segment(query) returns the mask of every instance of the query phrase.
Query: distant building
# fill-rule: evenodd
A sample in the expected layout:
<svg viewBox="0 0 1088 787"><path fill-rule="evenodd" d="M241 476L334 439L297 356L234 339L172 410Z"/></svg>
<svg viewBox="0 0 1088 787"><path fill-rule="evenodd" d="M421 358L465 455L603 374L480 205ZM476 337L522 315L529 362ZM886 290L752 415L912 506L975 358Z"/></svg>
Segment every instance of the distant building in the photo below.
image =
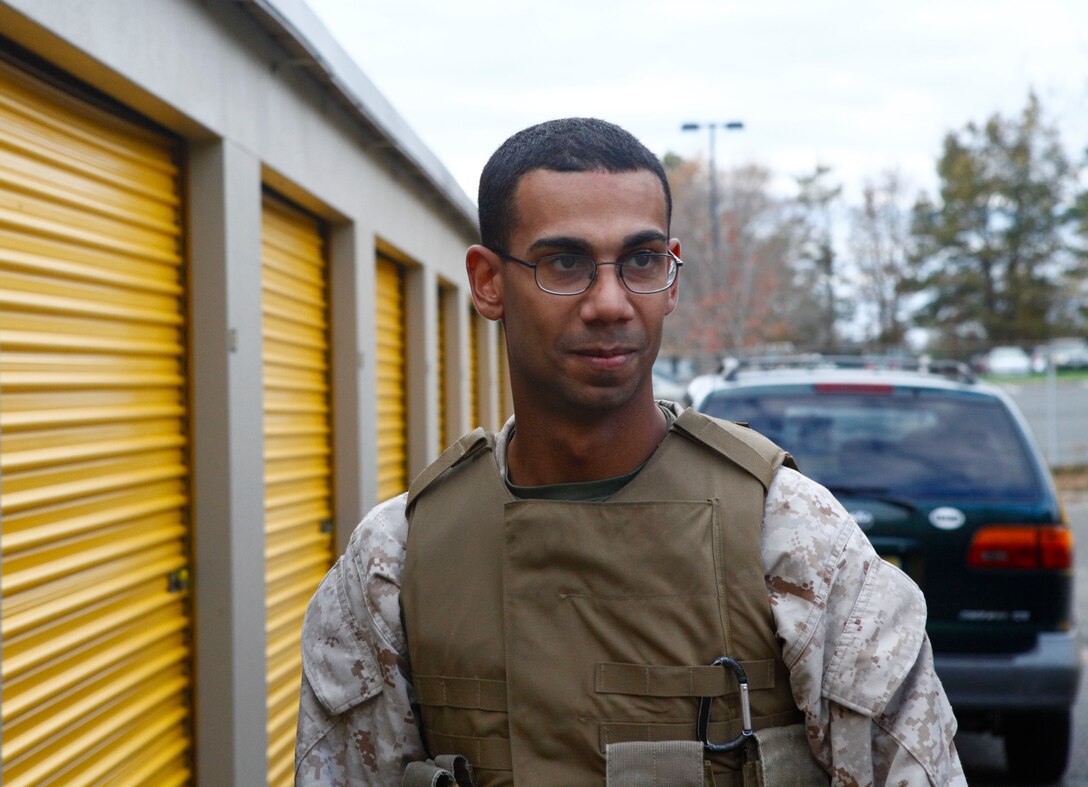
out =
<svg viewBox="0 0 1088 787"><path fill-rule="evenodd" d="M71 783L290 785L300 665L298 628L308 599L366 509L405 486L450 440L479 423L494 428L509 411L497 327L474 314L463 274L464 249L477 237L474 205L300 0L0 0L0 488L3 603L3 785Z"/></svg>

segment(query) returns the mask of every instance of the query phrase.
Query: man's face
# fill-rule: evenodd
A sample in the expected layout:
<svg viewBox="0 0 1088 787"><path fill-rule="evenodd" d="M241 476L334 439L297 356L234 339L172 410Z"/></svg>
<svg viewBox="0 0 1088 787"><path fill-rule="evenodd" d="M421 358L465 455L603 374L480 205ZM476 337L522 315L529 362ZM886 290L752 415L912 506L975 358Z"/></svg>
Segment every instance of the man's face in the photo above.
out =
<svg viewBox="0 0 1088 787"><path fill-rule="evenodd" d="M615 266L601 266L588 292L573 296L547 294L536 287L533 270L508 261L502 267L502 309L506 332L512 386L518 408L531 407L572 416L594 417L652 395L651 368L659 348L664 317L675 308L678 283L658 294L635 294L626 289ZM509 253L530 262L563 251L590 255L599 262L614 261L638 251L664 252L667 248L679 257L679 242L669 240L663 187L653 172L641 170L622 173L589 172L573 173L535 170L522 177L515 194L517 225L511 233Z"/></svg>

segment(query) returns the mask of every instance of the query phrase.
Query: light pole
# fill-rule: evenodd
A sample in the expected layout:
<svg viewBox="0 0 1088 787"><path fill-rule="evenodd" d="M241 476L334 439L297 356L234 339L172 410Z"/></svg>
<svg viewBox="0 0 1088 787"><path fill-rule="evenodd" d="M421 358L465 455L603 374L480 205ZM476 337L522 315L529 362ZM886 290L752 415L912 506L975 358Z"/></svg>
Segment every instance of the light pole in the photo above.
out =
<svg viewBox="0 0 1088 787"><path fill-rule="evenodd" d="M712 256L715 266L719 263L720 251L720 243L716 162L715 150L716 130L720 127L728 131L744 130L744 123L740 121L730 121L721 123L714 122L701 124L693 122L684 123L681 127L681 131L697 131L705 126L709 131L710 200Z"/></svg>

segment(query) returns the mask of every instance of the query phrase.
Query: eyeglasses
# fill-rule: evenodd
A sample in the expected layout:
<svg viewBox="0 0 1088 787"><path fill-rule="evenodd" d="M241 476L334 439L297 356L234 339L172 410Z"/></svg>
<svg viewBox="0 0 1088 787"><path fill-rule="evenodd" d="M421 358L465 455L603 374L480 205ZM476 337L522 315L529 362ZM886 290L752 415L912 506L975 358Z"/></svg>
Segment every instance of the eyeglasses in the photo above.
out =
<svg viewBox="0 0 1088 787"><path fill-rule="evenodd" d="M548 255L533 263L503 252L495 252L504 260L514 262L533 270L536 284L544 292L557 295L578 295L587 291L595 280L600 266L615 265L621 281L630 292L637 294L651 294L663 291L672 286L683 261L669 251L661 252L636 252L616 261L598 262L589 255L566 253Z"/></svg>

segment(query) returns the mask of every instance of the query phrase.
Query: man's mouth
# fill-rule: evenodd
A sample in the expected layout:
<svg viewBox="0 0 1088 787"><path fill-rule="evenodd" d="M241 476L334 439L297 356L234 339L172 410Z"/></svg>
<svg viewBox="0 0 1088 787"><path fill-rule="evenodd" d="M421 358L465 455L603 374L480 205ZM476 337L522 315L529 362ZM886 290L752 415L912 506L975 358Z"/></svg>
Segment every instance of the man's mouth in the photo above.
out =
<svg viewBox="0 0 1088 787"><path fill-rule="evenodd" d="M636 356L634 347L616 346L614 347L599 347L583 348L575 351L575 354L583 358L594 369L605 371L621 368Z"/></svg>

